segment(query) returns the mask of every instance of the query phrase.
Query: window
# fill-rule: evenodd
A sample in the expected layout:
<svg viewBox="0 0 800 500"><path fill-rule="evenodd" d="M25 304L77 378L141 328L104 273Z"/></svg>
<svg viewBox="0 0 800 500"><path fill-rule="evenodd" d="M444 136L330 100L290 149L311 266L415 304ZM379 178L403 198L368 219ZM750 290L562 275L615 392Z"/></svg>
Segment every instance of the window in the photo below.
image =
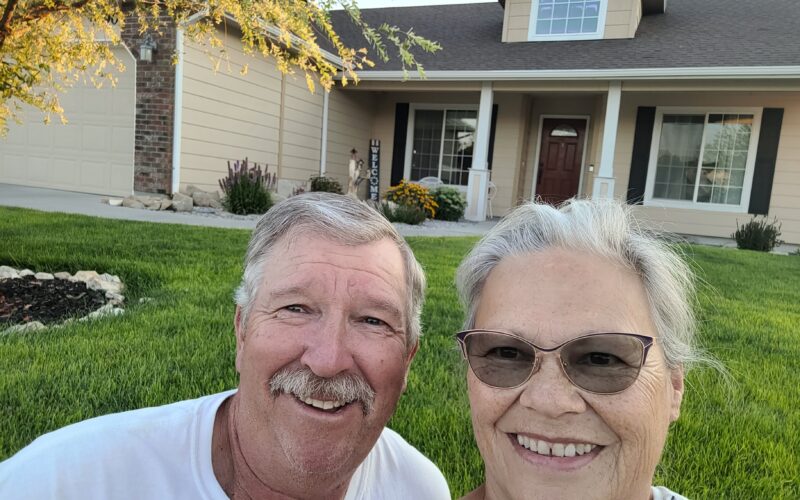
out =
<svg viewBox="0 0 800 500"><path fill-rule="evenodd" d="M667 109L657 111L645 200L646 204L727 211L746 211L752 179L760 116L760 110L720 110L700 111Z"/></svg>
<svg viewBox="0 0 800 500"><path fill-rule="evenodd" d="M468 174L471 167L477 120L477 109L422 109L418 108L414 110L412 135L409 142L411 147L407 154L407 165L410 164L410 172L407 168L406 176L413 180L431 176L440 178L445 184L466 186L468 182Z"/></svg>
<svg viewBox="0 0 800 500"><path fill-rule="evenodd" d="M529 28L529 40L562 40L599 39L603 37L607 0L532 0L532 7Z"/></svg>

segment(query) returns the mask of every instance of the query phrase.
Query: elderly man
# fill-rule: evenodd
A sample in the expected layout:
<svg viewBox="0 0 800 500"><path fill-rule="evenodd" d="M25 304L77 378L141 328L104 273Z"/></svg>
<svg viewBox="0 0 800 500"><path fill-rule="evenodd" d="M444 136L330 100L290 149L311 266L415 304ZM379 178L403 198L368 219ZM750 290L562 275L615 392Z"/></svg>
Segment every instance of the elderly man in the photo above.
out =
<svg viewBox="0 0 800 500"><path fill-rule="evenodd" d="M242 282L236 294L236 368L241 377L238 390L159 407L114 414L81 422L41 437L0 466L0 498L139 499L271 499L275 498L368 499L450 498L446 482L434 464L385 426L404 390L409 366L417 350L425 278L409 247L382 215L346 196L314 193L293 197L274 206L259 222L249 243Z"/></svg>

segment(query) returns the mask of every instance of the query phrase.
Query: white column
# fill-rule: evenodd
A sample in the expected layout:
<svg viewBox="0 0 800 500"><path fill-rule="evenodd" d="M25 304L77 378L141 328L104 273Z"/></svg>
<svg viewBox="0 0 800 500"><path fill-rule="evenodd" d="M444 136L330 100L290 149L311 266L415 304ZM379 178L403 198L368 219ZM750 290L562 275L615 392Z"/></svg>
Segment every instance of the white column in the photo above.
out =
<svg viewBox="0 0 800 500"><path fill-rule="evenodd" d="M320 175L324 176L326 172L327 145L328 129L329 92L323 89L323 100L322 121L321 138L320 161Z"/></svg>
<svg viewBox="0 0 800 500"><path fill-rule="evenodd" d="M613 198L615 181L613 164L614 160L619 118L621 98L621 81L612 81L609 85L606 108L604 125L601 157L599 169L594 178L592 198Z"/></svg>
<svg viewBox="0 0 800 500"><path fill-rule="evenodd" d="M486 220L489 175L488 166L488 154L491 124L493 97L492 82L483 82L481 92L472 162L472 167L469 172L467 192L467 205L465 216L467 220L480 222Z"/></svg>
<svg viewBox="0 0 800 500"><path fill-rule="evenodd" d="M173 131L172 162L172 174L171 191L173 194L179 192L180 181L181 144L182 124L182 87L184 63L184 29L179 26L176 30L176 48L177 60L175 68Z"/></svg>

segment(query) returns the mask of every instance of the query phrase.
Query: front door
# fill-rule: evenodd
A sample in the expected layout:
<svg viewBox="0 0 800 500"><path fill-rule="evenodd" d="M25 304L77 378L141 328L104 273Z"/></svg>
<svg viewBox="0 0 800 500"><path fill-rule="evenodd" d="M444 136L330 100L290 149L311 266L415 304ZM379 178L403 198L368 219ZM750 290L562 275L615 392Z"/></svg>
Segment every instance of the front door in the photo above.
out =
<svg viewBox="0 0 800 500"><path fill-rule="evenodd" d="M558 204L578 194L586 126L586 119L568 119L548 118L543 120L538 171L535 189L535 195L547 203Z"/></svg>

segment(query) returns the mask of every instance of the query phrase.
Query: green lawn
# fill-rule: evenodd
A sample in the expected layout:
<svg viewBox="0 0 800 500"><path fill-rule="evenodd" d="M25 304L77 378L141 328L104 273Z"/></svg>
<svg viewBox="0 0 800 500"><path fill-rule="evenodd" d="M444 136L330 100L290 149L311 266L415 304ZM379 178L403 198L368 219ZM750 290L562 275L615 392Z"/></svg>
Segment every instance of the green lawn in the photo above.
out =
<svg viewBox="0 0 800 500"><path fill-rule="evenodd" d="M0 207L0 264L51 272L90 269L119 275L127 284L128 311L124 316L23 336L0 337L0 460L10 455L42 433L91 416L196 397L235 386L232 291L237 283L248 235L246 231L116 221ZM692 498L800 498L800 257L787 257L724 249L689 247L687 251L706 283L701 292L702 342L727 366L737 382L728 388L715 373L700 371L690 374L681 419L673 428L656 481ZM475 239L411 238L411 243L429 275L429 297L424 314L425 334L409 380L409 388L390 424L440 466L456 497L481 482L481 462L472 438L462 368L450 334L459 328L462 316L452 285L454 269Z"/></svg>

